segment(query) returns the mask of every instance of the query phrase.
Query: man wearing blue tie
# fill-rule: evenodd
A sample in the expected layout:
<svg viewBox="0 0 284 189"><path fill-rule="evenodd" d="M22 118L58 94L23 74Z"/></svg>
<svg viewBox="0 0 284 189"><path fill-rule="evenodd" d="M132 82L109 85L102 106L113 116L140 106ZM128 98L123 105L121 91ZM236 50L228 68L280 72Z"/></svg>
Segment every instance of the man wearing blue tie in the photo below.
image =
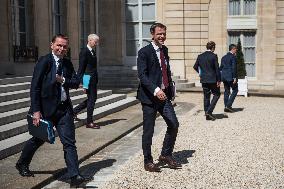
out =
<svg viewBox="0 0 284 189"><path fill-rule="evenodd" d="M222 57L221 62L220 70L221 72L221 77L224 84L225 91L224 92L224 103L225 107L223 111L232 113L235 111L232 109L232 105L238 92L237 73L237 66L236 57L237 47L235 44L231 44L230 46L229 44L229 51L226 55ZM232 92L231 94L231 90L232 88Z"/></svg>
<svg viewBox="0 0 284 189"><path fill-rule="evenodd" d="M64 157L67 168L67 173L71 180L71 186L75 186L87 180L87 179L80 175L79 171L79 167L75 136L75 127L73 117L73 112L72 105L69 93L69 88L78 88L79 82L77 75L70 60L65 57L68 47L68 39L66 35L58 34L52 38L51 45L52 52L40 58L35 66L31 83L30 95L31 101L31 105L29 113L33 115L33 121L34 127L38 127L41 118L52 122L56 128L60 140L63 145ZM24 147L16 166L21 176L30 177L34 174L29 170L29 166L35 153L44 142L41 138L33 137L27 141Z"/></svg>

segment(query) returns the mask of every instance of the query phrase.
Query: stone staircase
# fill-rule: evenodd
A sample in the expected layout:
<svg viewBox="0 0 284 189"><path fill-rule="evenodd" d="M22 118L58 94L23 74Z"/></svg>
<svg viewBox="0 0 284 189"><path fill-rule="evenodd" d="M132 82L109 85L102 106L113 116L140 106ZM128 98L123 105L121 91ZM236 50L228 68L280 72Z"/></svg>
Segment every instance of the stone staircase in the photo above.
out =
<svg viewBox="0 0 284 189"><path fill-rule="evenodd" d="M30 105L29 90L30 86L31 76L27 76L25 77L18 77L12 78L0 79L0 159L5 158L21 151L24 144L31 136L28 132L26 117ZM105 116L121 110L138 103L135 97L129 97L125 94L113 94L111 90L98 90L98 98L95 106L94 115L95 120ZM86 99L86 96L81 89L76 90L71 90L70 94L73 105L74 106ZM86 120L86 110L77 116L81 121L75 121L75 126L78 127L83 126Z"/></svg>
<svg viewBox="0 0 284 189"><path fill-rule="evenodd" d="M108 89L125 88L132 88L137 89L138 85L139 85L139 81L137 73L137 68L126 67L120 66L114 66L110 67L100 67L99 70L99 87L104 89ZM195 86L194 82L190 82L186 79L181 79L180 76L172 76L172 77L176 84L176 89L178 90L191 88Z"/></svg>

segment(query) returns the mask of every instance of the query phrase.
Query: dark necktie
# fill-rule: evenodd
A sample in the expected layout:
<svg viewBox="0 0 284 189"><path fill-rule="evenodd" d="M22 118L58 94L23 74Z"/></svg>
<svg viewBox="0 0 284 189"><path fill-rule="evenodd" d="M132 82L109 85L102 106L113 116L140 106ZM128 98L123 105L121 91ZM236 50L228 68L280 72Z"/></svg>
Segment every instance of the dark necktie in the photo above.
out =
<svg viewBox="0 0 284 189"><path fill-rule="evenodd" d="M167 68L165 60L164 52L163 51L161 47L160 49L160 56L162 71L162 77L163 83L166 89L169 85L167 72Z"/></svg>
<svg viewBox="0 0 284 189"><path fill-rule="evenodd" d="M95 52L93 48L91 51L93 56L95 56Z"/></svg>
<svg viewBox="0 0 284 189"><path fill-rule="evenodd" d="M57 73L60 77L62 74L62 59L59 59L58 62L57 70L56 75Z"/></svg>

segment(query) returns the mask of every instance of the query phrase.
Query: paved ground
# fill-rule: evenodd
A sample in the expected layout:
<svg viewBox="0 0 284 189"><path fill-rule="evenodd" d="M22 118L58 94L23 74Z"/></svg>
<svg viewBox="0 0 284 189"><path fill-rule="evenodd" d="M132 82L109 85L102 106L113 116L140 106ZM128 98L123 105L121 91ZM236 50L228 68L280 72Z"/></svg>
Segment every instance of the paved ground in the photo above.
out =
<svg viewBox="0 0 284 189"><path fill-rule="evenodd" d="M103 189L128 188L154 188L152 189L161 188L223 188L284 188L284 115L284 98L252 97L247 98L241 97L237 97L234 107L240 111L226 116L223 112L223 96L219 101L215 113L219 119L215 121L206 121L202 107L202 98L201 94L183 94L176 100L190 102L198 105L193 110L178 117L181 124L174 155L178 161L183 164L182 169L174 170L163 168L161 173L153 173L145 172L143 168L143 162L141 150L134 155L127 161L117 169L110 179L106 182L98 187ZM154 138L153 153L154 157L158 158L160 151L165 128L162 128L161 132Z"/></svg>

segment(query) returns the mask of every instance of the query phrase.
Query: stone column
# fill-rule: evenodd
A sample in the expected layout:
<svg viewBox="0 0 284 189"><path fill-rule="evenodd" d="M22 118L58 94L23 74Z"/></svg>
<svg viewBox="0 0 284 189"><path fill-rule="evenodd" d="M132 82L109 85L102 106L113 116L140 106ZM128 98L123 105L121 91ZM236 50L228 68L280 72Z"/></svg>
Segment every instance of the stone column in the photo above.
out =
<svg viewBox="0 0 284 189"><path fill-rule="evenodd" d="M98 9L99 11L98 20L99 24L98 33L100 37L99 58L99 62L100 66L117 65L123 65L122 58L122 35L121 31L122 31L121 4L121 0L99 0L99 5Z"/></svg>

